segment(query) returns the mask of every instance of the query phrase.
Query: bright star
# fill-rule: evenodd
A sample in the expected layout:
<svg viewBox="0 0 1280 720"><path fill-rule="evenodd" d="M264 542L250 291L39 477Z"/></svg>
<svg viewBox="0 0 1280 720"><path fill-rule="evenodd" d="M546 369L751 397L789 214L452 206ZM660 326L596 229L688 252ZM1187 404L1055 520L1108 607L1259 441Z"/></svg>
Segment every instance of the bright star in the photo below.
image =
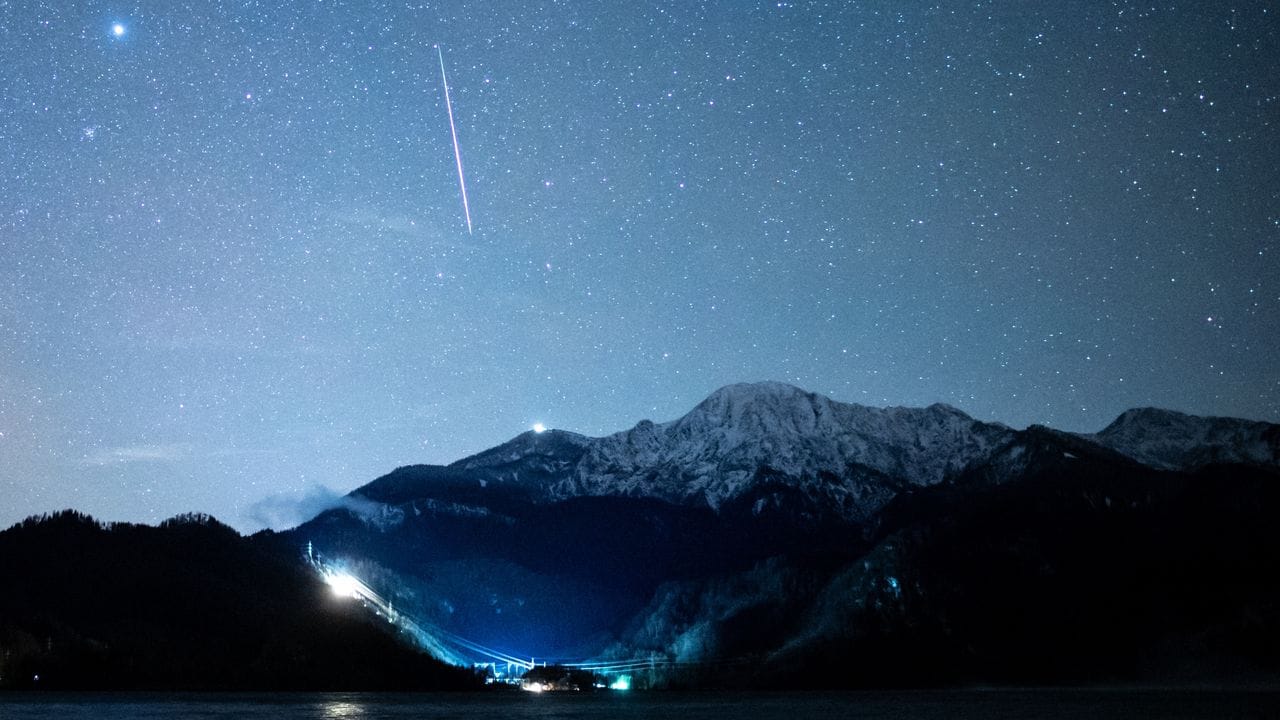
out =
<svg viewBox="0 0 1280 720"><path fill-rule="evenodd" d="M115 37L121 37L125 34L126 30L125 26L121 23L114 23L111 29L112 33Z"/></svg>

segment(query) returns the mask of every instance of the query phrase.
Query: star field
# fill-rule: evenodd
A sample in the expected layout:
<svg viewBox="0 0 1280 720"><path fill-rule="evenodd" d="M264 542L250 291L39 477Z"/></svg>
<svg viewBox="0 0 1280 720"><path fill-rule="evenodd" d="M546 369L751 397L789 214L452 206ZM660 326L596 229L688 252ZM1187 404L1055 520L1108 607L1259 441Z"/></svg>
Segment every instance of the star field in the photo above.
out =
<svg viewBox="0 0 1280 720"><path fill-rule="evenodd" d="M263 509L354 488L401 464L452 461L540 424L596 435L678 416L721 384L764 379L786 381L840 400L875 405L953 404L978 418L1093 432L1134 405L1280 421L1280 23L1269 3L1024 3L236 2L0 3L0 425L0 527L36 513L72 506L107 519L153 522L182 511L207 511L243 530L288 521ZM475 232L467 235L435 46L443 48Z"/></svg>

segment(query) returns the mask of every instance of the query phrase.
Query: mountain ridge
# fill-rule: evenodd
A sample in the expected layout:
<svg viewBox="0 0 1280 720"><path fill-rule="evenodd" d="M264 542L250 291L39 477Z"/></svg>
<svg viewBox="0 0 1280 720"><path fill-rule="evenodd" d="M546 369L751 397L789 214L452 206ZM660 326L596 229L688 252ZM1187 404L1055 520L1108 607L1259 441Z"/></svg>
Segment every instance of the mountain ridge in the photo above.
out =
<svg viewBox="0 0 1280 720"><path fill-rule="evenodd" d="M1238 463L1266 467L1280 467L1280 425L1264 422L1229 417L1199 416L1161 408L1143 407L1126 410L1104 429L1087 437L1153 467L1177 470L1195 469L1213 463Z"/></svg>
<svg viewBox="0 0 1280 720"><path fill-rule="evenodd" d="M566 430L526 431L504 443L443 466L405 466L352 492L376 500L386 477L418 473L429 488L433 481L451 487L471 482L508 488L538 503L585 496L645 497L718 509L751 493L758 477L798 491L814 504L826 506L846 520L864 521L872 517L900 488L929 486L957 479L994 460L1024 433L1000 423L978 420L950 405L938 402L922 408L894 406L880 408L841 402L779 381L729 384L714 391L683 416L660 424L643 419L630 428L596 438ZM1092 434L1052 430L1108 449L1147 466L1168 470L1191 470L1212 462L1240 462L1272 469L1280 468L1280 425L1233 418L1206 418L1151 408L1126 410L1103 430Z"/></svg>

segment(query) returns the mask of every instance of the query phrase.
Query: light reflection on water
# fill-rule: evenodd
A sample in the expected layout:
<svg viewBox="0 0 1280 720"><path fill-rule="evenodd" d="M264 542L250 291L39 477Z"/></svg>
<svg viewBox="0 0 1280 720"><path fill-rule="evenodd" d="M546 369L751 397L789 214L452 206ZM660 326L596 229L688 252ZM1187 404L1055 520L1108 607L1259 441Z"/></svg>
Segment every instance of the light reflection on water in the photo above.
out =
<svg viewBox="0 0 1280 720"><path fill-rule="evenodd" d="M321 706L320 716L327 719L336 719L363 718L366 716L365 709L362 705L354 702L342 701L323 703Z"/></svg>

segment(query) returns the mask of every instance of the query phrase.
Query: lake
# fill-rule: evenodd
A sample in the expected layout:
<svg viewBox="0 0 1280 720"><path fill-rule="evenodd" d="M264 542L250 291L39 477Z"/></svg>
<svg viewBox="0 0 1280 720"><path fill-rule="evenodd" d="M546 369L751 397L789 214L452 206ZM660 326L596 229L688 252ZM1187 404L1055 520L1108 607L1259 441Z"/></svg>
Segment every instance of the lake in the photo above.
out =
<svg viewBox="0 0 1280 720"><path fill-rule="evenodd" d="M1051 718L1101 720L1112 718L1280 718L1280 691L1144 690L1060 690L1054 689L836 693L790 693L658 692L604 693L587 695L510 693L416 694L344 693L257 694L93 693L0 693L0 719L17 720L41 718L111 720L177 720L259 718L278 720L358 719L363 720L401 719L446 720L454 718L618 720L734 720L738 719L799 720L977 718Z"/></svg>

